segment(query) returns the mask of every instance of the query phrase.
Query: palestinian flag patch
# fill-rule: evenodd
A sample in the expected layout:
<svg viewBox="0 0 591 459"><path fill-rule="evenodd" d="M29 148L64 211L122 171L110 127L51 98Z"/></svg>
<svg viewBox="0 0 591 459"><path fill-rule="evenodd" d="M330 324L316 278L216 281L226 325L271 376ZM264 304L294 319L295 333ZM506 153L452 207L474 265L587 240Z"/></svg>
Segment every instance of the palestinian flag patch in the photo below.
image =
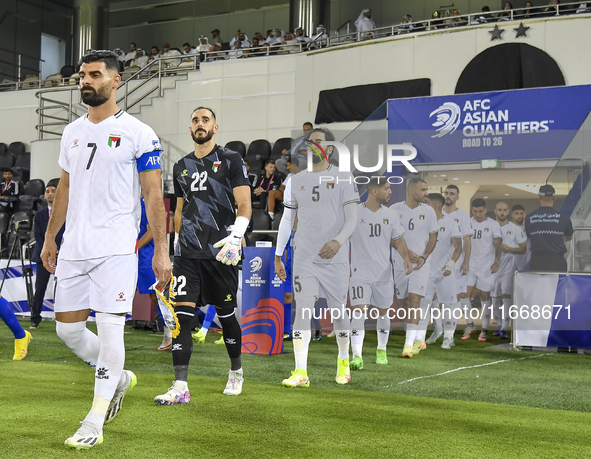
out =
<svg viewBox="0 0 591 459"><path fill-rule="evenodd" d="M215 172L213 173L217 173L219 166L220 168L221 162L222 161L214 161L213 163L212 170Z"/></svg>
<svg viewBox="0 0 591 459"><path fill-rule="evenodd" d="M334 182L330 183L327 183L327 189L334 189Z"/></svg>
<svg viewBox="0 0 591 459"><path fill-rule="evenodd" d="M383 219L383 224L388 225L389 223L389 219Z"/></svg>
<svg viewBox="0 0 591 459"><path fill-rule="evenodd" d="M484 232L489 232L489 228L484 228Z"/></svg>
<svg viewBox="0 0 591 459"><path fill-rule="evenodd" d="M445 232L445 227L440 227L440 232Z"/></svg>
<svg viewBox="0 0 591 459"><path fill-rule="evenodd" d="M121 140L121 135L114 134L110 134L109 136L108 145L110 148L116 148L120 146Z"/></svg>
<svg viewBox="0 0 591 459"><path fill-rule="evenodd" d="M419 215L419 220L424 220L425 219L425 215Z"/></svg>

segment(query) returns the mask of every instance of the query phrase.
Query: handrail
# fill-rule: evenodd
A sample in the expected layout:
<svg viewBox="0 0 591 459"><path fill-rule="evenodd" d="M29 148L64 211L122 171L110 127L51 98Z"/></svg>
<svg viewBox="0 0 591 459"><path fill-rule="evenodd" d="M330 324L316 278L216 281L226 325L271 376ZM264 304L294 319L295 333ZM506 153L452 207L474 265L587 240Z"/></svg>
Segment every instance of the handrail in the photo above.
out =
<svg viewBox="0 0 591 459"><path fill-rule="evenodd" d="M350 24L353 22L351 21L353 20L349 19L339 27L336 29L335 34L335 35L339 35L340 30L344 27L346 26L347 28L347 34L351 33L350 32Z"/></svg>

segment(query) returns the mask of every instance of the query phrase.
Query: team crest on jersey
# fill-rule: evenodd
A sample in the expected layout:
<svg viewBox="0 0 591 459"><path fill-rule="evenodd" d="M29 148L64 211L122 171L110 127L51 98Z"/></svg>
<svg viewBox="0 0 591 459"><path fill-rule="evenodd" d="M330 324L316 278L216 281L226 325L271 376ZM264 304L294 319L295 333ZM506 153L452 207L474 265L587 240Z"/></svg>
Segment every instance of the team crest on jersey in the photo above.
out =
<svg viewBox="0 0 591 459"><path fill-rule="evenodd" d="M457 218L453 220L457 223L459 223L459 219Z"/></svg>
<svg viewBox="0 0 591 459"><path fill-rule="evenodd" d="M489 228L484 228L484 232L489 232Z"/></svg>
<svg viewBox="0 0 591 459"><path fill-rule="evenodd" d="M305 191L305 186L301 186L300 189L300 191Z"/></svg>
<svg viewBox="0 0 591 459"><path fill-rule="evenodd" d="M440 232L445 232L445 227L440 227Z"/></svg>
<svg viewBox="0 0 591 459"><path fill-rule="evenodd" d="M75 148L79 146L78 139L75 139L71 147L72 148L70 149Z"/></svg>
<svg viewBox="0 0 591 459"><path fill-rule="evenodd" d="M424 220L425 219L425 215L419 215L419 220Z"/></svg>
<svg viewBox="0 0 591 459"><path fill-rule="evenodd" d="M389 223L389 219L383 219L383 224L388 225Z"/></svg>
<svg viewBox="0 0 591 459"><path fill-rule="evenodd" d="M109 135L108 146L112 148L116 148L120 146L122 136L117 134L111 134Z"/></svg>
<svg viewBox="0 0 591 459"><path fill-rule="evenodd" d="M214 161L213 163L212 170L215 172L213 173L217 173L218 170L221 164L221 161Z"/></svg>
<svg viewBox="0 0 591 459"><path fill-rule="evenodd" d="M507 231L507 235L511 235L511 231Z"/></svg>
<svg viewBox="0 0 591 459"><path fill-rule="evenodd" d="M334 182L330 182L332 183L327 183L327 189L334 189Z"/></svg>
<svg viewBox="0 0 591 459"><path fill-rule="evenodd" d="M360 223L362 224L366 223L365 219L361 218Z"/></svg>

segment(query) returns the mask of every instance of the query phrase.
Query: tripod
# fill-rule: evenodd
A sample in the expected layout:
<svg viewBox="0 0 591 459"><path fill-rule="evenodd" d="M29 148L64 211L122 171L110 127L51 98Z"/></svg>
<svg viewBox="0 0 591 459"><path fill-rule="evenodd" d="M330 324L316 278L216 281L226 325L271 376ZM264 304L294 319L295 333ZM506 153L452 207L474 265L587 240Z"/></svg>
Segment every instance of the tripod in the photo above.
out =
<svg viewBox="0 0 591 459"><path fill-rule="evenodd" d="M31 305L33 301L32 272L32 268L30 258L30 248L28 231L19 231L17 230L9 255L0 287L0 296L2 291L4 283L8 273L14 252L18 244L20 244L20 253L22 276L25 282L26 291L28 304ZM24 264L27 259L28 261L28 266Z"/></svg>

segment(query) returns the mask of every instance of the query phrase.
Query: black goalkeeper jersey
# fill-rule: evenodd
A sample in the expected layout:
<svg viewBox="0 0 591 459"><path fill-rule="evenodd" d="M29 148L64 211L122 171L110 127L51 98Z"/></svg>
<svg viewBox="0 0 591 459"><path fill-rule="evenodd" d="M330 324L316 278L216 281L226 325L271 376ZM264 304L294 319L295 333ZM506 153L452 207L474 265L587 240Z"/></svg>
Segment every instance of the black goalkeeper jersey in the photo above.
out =
<svg viewBox="0 0 591 459"><path fill-rule="evenodd" d="M202 158L197 158L193 151L175 164L173 170L175 197L184 199L182 214L182 224L179 234L179 241L174 255L197 259L214 259L220 249L214 249L213 245L220 240L228 236L227 228L234 223L236 216L233 188L241 186L250 186L245 164L239 154L216 144L211 153Z"/></svg>

